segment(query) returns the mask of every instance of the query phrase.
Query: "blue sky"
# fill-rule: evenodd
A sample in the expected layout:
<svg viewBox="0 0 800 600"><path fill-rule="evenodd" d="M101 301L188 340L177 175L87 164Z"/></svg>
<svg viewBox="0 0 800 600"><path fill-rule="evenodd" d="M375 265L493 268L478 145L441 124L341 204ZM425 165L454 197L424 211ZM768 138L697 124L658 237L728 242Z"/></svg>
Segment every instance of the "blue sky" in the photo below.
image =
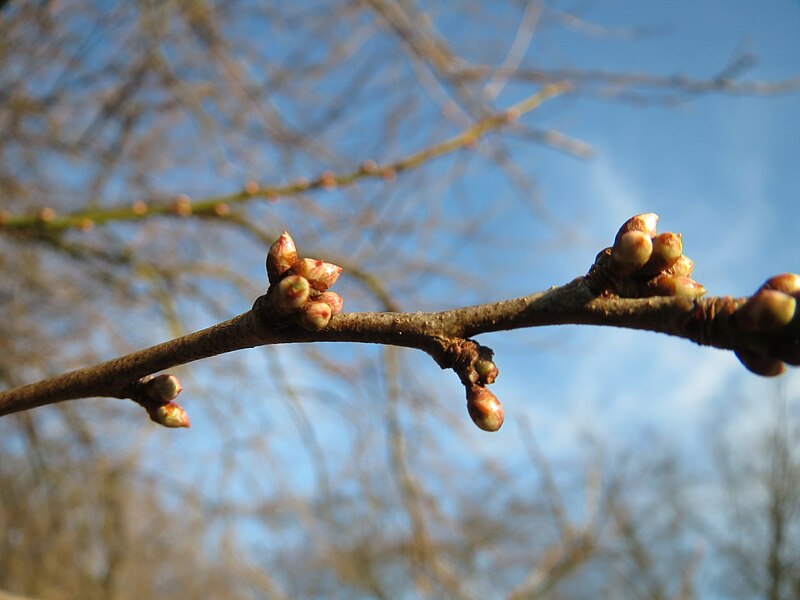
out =
<svg viewBox="0 0 800 600"><path fill-rule="evenodd" d="M638 212L657 212L661 217L659 229L683 232L685 253L696 261L695 277L714 295L747 295L772 274L800 270L800 168L800 97L796 94L777 98L704 96L675 107L635 107L582 99L560 115L554 109L546 124L591 144L597 157L587 162L539 151L521 155L520 164L535 176L546 205L564 221L575 220L589 241L586 246L566 249L546 267L531 257L529 268L535 289L563 282L585 271L593 257L591 242L608 245L621 221ZM742 368L731 353L699 348L685 341L639 332L576 327L489 336L503 373L494 390L505 401L510 426L518 410L526 413L546 448L555 453L572 447L587 429L609 438L650 428L690 440L699 439L733 390L743 395L765 398L763 403L750 403L740 419L747 422L758 422L757 411L770 411L770 400L780 393L796 400L800 394L800 375L793 369L778 382L755 377ZM736 51L743 48L758 55L759 62L744 79L780 79L795 76L800 68L800 2L677 2L649 3L612 2L596 4L585 16L603 24L665 26L645 39L612 43L565 35L576 66L707 77L719 71Z"/></svg>

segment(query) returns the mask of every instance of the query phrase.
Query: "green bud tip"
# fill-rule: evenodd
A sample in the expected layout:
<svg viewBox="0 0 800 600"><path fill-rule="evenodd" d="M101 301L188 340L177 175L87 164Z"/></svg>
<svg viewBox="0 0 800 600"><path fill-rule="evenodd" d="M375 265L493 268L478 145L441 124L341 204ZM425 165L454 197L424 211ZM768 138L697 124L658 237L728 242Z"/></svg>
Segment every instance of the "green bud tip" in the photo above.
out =
<svg viewBox="0 0 800 600"><path fill-rule="evenodd" d="M304 277L297 275L290 275L280 280L277 285L277 289L274 297L277 308L282 311L288 313L292 313L296 312L305 304L309 297L310 291L310 284Z"/></svg>
<svg viewBox="0 0 800 600"><path fill-rule="evenodd" d="M765 333L774 331L783 327L791 322L795 314L797 302L795 298L780 291L769 289L761 289L744 303L735 313L735 324L741 331Z"/></svg>
<svg viewBox="0 0 800 600"><path fill-rule="evenodd" d="M504 414L502 406L500 402L495 395L484 386L473 384L469 384L466 389L467 405L468 412L472 420L476 426L485 431L493 432L500 429L504 421Z"/></svg>
<svg viewBox="0 0 800 600"><path fill-rule="evenodd" d="M493 384L499 374L499 369L493 361L484 359L480 359L475 362L474 367L478 375L480 383L486 385Z"/></svg>

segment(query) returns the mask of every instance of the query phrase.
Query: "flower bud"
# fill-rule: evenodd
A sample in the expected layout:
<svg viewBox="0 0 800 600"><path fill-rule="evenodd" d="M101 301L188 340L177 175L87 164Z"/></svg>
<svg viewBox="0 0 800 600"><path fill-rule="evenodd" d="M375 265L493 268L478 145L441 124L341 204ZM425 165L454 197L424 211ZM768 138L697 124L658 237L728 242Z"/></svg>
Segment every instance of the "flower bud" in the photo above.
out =
<svg viewBox="0 0 800 600"><path fill-rule="evenodd" d="M706 293L706 288L694 280L686 276L660 275L648 284L648 291L657 296L671 296L693 298L698 298Z"/></svg>
<svg viewBox="0 0 800 600"><path fill-rule="evenodd" d="M294 241L287 231L284 231L277 240L273 243L268 252L266 260L266 266L269 282L273 283L277 282L280 278L298 259L298 255Z"/></svg>
<svg viewBox="0 0 800 600"><path fill-rule="evenodd" d="M651 238L656 235L656 226L659 218L657 214L653 213L643 213L630 218L620 227L617 234L617 238L630 231L638 231L646 233Z"/></svg>
<svg viewBox="0 0 800 600"><path fill-rule="evenodd" d="M474 368L478 375L480 383L486 385L492 384L496 379L499 374L499 369L493 361L484 359L479 359L474 363Z"/></svg>
<svg viewBox="0 0 800 600"><path fill-rule="evenodd" d="M186 428L190 427L190 421L187 413L180 405L174 402L167 403L153 408L148 408L148 413L152 421L169 428Z"/></svg>
<svg viewBox="0 0 800 600"><path fill-rule="evenodd" d="M305 329L312 331L317 331L321 330L327 326L332 316L332 308L325 302L314 301L307 303L301 307L298 313L298 324Z"/></svg>
<svg viewBox="0 0 800 600"><path fill-rule="evenodd" d="M319 295L315 300L319 302L323 302L331 308L332 315L336 315L340 313L343 307L343 300L340 295L334 292L326 291Z"/></svg>
<svg viewBox="0 0 800 600"><path fill-rule="evenodd" d="M735 324L741 331L750 332L767 333L777 330L791 322L795 314L797 302L792 296L776 290L762 289L747 300L734 314Z"/></svg>
<svg viewBox="0 0 800 600"><path fill-rule="evenodd" d="M307 301L310 293L310 286L308 280L301 276L297 275L291 275L284 278L278 282L274 300L275 306L280 310L286 313L293 313L300 309Z"/></svg>
<svg viewBox="0 0 800 600"><path fill-rule="evenodd" d="M789 273L783 273L769 279L762 285L760 289L776 290L791 295L797 295L800 291L800 275Z"/></svg>
<svg viewBox="0 0 800 600"><path fill-rule="evenodd" d="M655 236L652 241L653 249L652 254L648 262L641 270L641 274L652 277L665 271L676 262L682 254L682 238L681 234L667 232Z"/></svg>
<svg viewBox="0 0 800 600"><path fill-rule="evenodd" d="M470 416L474 423L482 430L492 432L499 430L503 423L504 419L504 415L502 405L495 395L485 387L480 385L471 384L466 388L467 404L467 408Z"/></svg>
<svg viewBox="0 0 800 600"><path fill-rule="evenodd" d="M772 377L780 375L785 372L785 367L780 360L759 354L747 348L734 350L735 355L746 368L755 374L766 377Z"/></svg>
<svg viewBox="0 0 800 600"><path fill-rule="evenodd" d="M631 230L623 233L617 237L611 252L611 266L613 271L620 275L627 275L636 271L645 265L651 257L653 246L651 238L647 233L635 230Z"/></svg>
<svg viewBox="0 0 800 600"><path fill-rule="evenodd" d="M333 285L338 278L343 269L339 266L316 259L305 258L297 261L291 266L291 272L306 278L314 289L323 292Z"/></svg>
<svg viewBox="0 0 800 600"><path fill-rule="evenodd" d="M692 274L694 266L694 261L685 255L682 255L677 258L673 264L664 270L664 274L688 277Z"/></svg>
<svg viewBox="0 0 800 600"><path fill-rule="evenodd" d="M166 403L174 399L180 394L183 389L181 384L177 376L170 374L162 374L143 381L143 392L153 401L159 403Z"/></svg>

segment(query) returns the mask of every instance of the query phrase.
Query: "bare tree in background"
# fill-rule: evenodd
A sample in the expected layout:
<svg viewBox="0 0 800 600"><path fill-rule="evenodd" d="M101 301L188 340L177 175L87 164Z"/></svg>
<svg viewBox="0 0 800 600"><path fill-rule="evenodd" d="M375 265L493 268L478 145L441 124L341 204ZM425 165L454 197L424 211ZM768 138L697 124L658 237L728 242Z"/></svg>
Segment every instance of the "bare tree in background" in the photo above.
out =
<svg viewBox="0 0 800 600"><path fill-rule="evenodd" d="M529 177L513 162L512 146L523 141L584 157L592 152L585 143L544 127L550 104L543 105L537 127L513 119L497 101L506 86L526 86L530 93L569 81L570 94L641 104L680 102L704 93L771 94L794 90L798 82L752 82L739 79L752 60L743 55L703 79L567 69L529 60L526 50L534 33L544 28L590 28L594 33L635 35L640 31L609 32L545 2L426 4L388 0L276 3L251 0L143 2L10 2L0 10L0 378L7 389L178 336L244 311L267 286L263 271L264 251L287 225L310 256L322 256L346 267L340 290L351 310L431 310L441 308L438 289L461 305L498 298L479 283L496 258L477 251L469 267L447 260L466 237L476 248L505 246L486 225L486 202L464 182L481 169L498 169L516 193L497 198L491 210L514 210L547 223L564 240L571 234L552 219ZM454 467L451 450L471 443L461 406L428 384L434 367L397 348L318 344L227 355L180 374L192 394L192 416L205 434L188 461L180 441L156 431L124 402L64 403L0 420L0 589L37 598L112 598L489 597L501 590L512 598L595 597L599 588L630 598L691 598L696 556L677 530L642 520L647 504L637 505L631 472L590 457L585 472L563 482L531 442L527 478L471 453ZM583 510L569 505L575 489L586 497Z"/></svg>

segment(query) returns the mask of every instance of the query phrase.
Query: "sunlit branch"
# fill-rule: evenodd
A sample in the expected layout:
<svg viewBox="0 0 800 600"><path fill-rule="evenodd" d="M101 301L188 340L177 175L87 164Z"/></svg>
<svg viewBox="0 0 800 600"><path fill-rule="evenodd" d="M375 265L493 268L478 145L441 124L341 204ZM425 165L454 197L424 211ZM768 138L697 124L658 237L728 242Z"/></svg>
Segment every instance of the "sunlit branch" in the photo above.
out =
<svg viewBox="0 0 800 600"><path fill-rule="evenodd" d="M453 137L388 163L379 164L372 160L366 160L355 171L339 174L327 170L314 179L300 179L281 185L262 185L254 181L248 182L243 189L229 194L193 199L183 195L167 200L148 202L140 200L126 205L78 211L60 215L50 208L44 207L34 214L16 215L0 211L0 230L35 230L52 232L70 229L86 230L96 226L119 221L134 221L156 216L188 217L192 215L225 218L230 212L230 206L258 199L274 200L293 196L313 190L345 187L368 178L390 180L399 174L461 149L471 147L487 134L513 123L521 116L534 110L547 100L567 92L571 86L566 81L545 85L536 93L502 111L485 118Z"/></svg>

